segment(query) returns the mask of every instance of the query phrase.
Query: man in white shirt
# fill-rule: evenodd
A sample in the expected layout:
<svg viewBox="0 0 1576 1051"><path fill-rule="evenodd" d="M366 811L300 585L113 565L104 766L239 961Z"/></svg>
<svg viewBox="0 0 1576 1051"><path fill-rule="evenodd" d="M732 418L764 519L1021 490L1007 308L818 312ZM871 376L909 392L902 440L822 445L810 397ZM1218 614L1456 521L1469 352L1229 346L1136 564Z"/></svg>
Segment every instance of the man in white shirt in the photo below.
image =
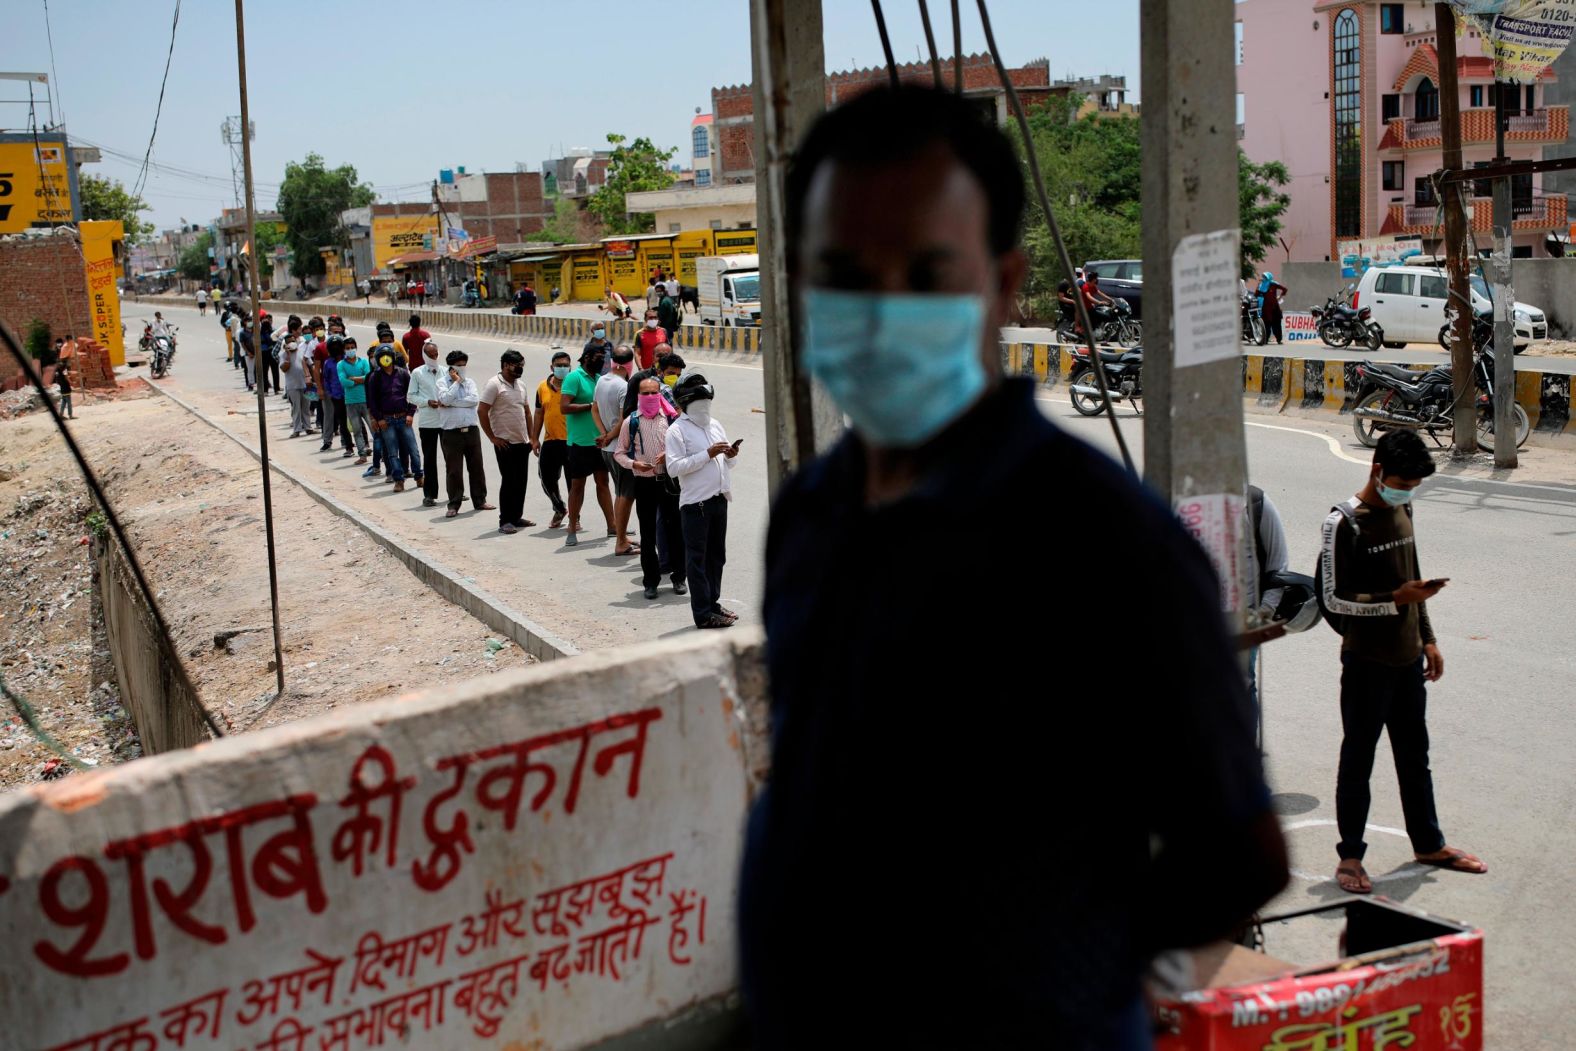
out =
<svg viewBox="0 0 1576 1051"><path fill-rule="evenodd" d="M438 493L437 454L440 438L439 386L448 379L448 368L438 362L439 351L435 342L426 339L420 349L424 359L420 365L411 369L407 401L416 407L415 421L422 451L422 461L426 467L422 482L424 507L436 506Z"/></svg>
<svg viewBox="0 0 1576 1051"><path fill-rule="evenodd" d="M678 479L681 487L679 500L685 545L686 575L696 627L706 629L732 627L739 615L720 606L721 581L725 560L728 503L731 499L731 474L742 438L730 444L722 424L711 417L714 389L700 373L692 373L676 385L673 396L682 413L667 431L665 452L669 474Z"/></svg>
<svg viewBox="0 0 1576 1051"><path fill-rule="evenodd" d="M634 350L626 344L621 344L612 352L609 370L598 379L593 395L592 415L598 430L597 444L611 478L614 495L615 556L639 555L640 547L628 538L628 525L634 503L634 474L614 461L612 445L619 433L623 420L623 408L634 361Z"/></svg>
<svg viewBox="0 0 1576 1051"><path fill-rule="evenodd" d="M487 486L483 461L477 408L479 395L475 381L465 376L469 358L462 350L448 353L445 373L439 381L436 410L446 472L446 488L448 500L447 518L456 517L464 498L463 474L468 469L473 507L479 511L496 509L486 499ZM435 472L429 467L428 477L435 477Z"/></svg>

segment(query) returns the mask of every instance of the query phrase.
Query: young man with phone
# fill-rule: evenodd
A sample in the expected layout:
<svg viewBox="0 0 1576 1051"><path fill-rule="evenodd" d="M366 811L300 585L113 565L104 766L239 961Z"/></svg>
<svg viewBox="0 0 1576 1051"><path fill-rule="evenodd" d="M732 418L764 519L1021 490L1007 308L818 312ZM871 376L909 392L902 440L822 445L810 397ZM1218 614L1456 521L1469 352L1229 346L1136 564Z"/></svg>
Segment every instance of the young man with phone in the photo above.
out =
<svg viewBox="0 0 1576 1051"><path fill-rule="evenodd" d="M1488 867L1472 854L1447 845L1439 826L1428 758L1429 741L1426 724L1426 684L1442 679L1444 664L1425 605L1448 583L1448 578L1421 579L1416 550L1411 501L1419 485L1436 470L1430 453L1415 431L1398 430L1385 433L1377 444L1367 484L1354 497L1333 509L1323 525L1320 564L1323 607L1343 622L1341 701L1343 732L1336 791L1338 833L1336 882L1347 893L1368 894L1374 887L1362 864L1366 848L1363 836L1371 801L1369 783L1380 733L1389 732L1408 836L1417 862L1454 871L1482 874Z"/></svg>
<svg viewBox="0 0 1576 1051"><path fill-rule="evenodd" d="M729 442L724 427L710 414L715 391L702 374L692 373L674 387L675 399L682 414L669 427L665 437L665 453L668 473L680 482L679 510L682 522L686 576L695 624L700 629L721 629L733 626L739 615L720 606L722 574L726 559L726 539L732 472L743 439ZM670 559L679 557L678 552L670 552Z"/></svg>

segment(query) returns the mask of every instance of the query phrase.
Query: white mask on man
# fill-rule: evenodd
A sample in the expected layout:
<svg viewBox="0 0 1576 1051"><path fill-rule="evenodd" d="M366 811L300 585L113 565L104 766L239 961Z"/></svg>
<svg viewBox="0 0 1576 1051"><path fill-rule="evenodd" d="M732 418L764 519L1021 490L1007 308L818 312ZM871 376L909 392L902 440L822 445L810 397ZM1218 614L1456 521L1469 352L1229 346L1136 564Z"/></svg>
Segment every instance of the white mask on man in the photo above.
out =
<svg viewBox="0 0 1576 1051"><path fill-rule="evenodd" d="M711 411L712 401L708 399L698 399L691 402L685 410L687 414L695 423L703 428L708 428L711 420Z"/></svg>

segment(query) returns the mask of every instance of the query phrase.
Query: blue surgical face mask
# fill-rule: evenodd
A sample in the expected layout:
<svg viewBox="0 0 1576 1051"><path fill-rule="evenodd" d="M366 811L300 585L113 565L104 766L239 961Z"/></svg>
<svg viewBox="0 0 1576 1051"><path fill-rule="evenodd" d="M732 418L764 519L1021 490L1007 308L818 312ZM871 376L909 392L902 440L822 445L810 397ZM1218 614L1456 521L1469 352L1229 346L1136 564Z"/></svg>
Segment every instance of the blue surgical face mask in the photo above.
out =
<svg viewBox="0 0 1576 1051"><path fill-rule="evenodd" d="M958 419L985 389L986 377L980 358L980 342L986 307L981 295L868 293L811 289L804 293L807 322L805 364L864 438L876 446L902 448L920 446Z"/></svg>
<svg viewBox="0 0 1576 1051"><path fill-rule="evenodd" d="M1399 507L1409 503L1413 500L1414 490L1392 488L1384 485L1382 481L1376 480L1376 489L1380 497L1388 507Z"/></svg>
<svg viewBox="0 0 1576 1051"><path fill-rule="evenodd" d="M554 377L561 380L567 377L571 370L569 366L552 366L552 372Z"/></svg>

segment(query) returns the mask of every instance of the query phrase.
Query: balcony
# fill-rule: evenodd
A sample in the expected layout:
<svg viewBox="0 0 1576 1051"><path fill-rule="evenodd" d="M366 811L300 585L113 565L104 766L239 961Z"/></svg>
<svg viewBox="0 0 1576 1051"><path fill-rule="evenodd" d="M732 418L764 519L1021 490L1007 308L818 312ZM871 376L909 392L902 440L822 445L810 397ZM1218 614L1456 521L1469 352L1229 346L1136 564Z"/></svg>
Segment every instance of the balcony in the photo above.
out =
<svg viewBox="0 0 1576 1051"><path fill-rule="evenodd" d="M1568 228L1566 197L1557 195L1540 199L1513 201L1513 231L1564 230ZM1439 236L1442 222L1440 212L1434 205L1411 205L1398 203L1390 205L1388 215L1380 234L1418 234ZM1471 230L1478 234L1492 234L1492 202L1490 198L1477 197L1470 199Z"/></svg>
<svg viewBox="0 0 1576 1051"><path fill-rule="evenodd" d="M1569 106L1554 106L1510 116L1506 133L1506 144L1560 144L1566 141L1569 130ZM1439 118L1422 120L1395 117L1388 122L1380 146L1380 150L1442 149L1442 130ZM1492 108L1465 109L1460 114L1463 145L1495 143L1494 112Z"/></svg>

